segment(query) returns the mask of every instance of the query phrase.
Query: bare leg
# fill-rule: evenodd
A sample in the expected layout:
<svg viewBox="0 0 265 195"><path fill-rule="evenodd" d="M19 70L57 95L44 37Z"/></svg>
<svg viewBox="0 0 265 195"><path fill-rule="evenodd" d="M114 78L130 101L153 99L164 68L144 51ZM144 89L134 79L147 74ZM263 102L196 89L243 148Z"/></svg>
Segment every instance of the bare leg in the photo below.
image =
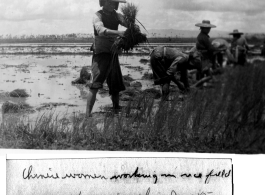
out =
<svg viewBox="0 0 265 195"><path fill-rule="evenodd" d="M162 91L162 101L165 101L167 98L169 94L169 84L171 83L166 83L161 85Z"/></svg>
<svg viewBox="0 0 265 195"><path fill-rule="evenodd" d="M116 94L112 94L111 98L112 100L114 110L115 109L119 109L120 108L119 101L119 93L114 93Z"/></svg>
<svg viewBox="0 0 265 195"><path fill-rule="evenodd" d="M93 116L91 114L93 107L95 103L96 97L96 95L98 91L98 89L90 89L88 94L87 103L86 114L86 118Z"/></svg>
<svg viewBox="0 0 265 195"><path fill-rule="evenodd" d="M185 87L183 83L178 79L174 76L173 78L172 76L172 81L178 86L179 90L184 91L185 89Z"/></svg>

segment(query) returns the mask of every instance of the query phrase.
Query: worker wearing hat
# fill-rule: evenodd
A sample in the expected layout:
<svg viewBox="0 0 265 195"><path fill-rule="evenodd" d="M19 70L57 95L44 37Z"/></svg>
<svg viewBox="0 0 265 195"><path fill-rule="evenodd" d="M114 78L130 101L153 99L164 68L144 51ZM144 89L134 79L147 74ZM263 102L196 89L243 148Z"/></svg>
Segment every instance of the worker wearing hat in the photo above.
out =
<svg viewBox="0 0 265 195"><path fill-rule="evenodd" d="M188 74L187 70L196 69L200 66L200 56L197 51L191 52L188 54L184 53L180 50L176 48L167 47L159 46L154 49L150 55L151 68L153 72L154 82L155 85L161 85L162 93L162 99L166 99L169 94L169 87L171 80L178 86L180 90L184 91L188 91L189 89ZM177 78L176 74L178 71L180 74L180 79Z"/></svg>
<svg viewBox="0 0 265 195"><path fill-rule="evenodd" d="M114 110L118 110L120 108L119 103L119 92L125 90L121 71L118 56L118 54L111 51L111 48L115 40L119 36L123 36L124 31L118 31L118 26L121 25L126 27L127 26L123 16L119 13L116 12L120 3L125 3L125 0L99 0L99 3L102 9L95 13L93 20L94 33L95 37L94 42L92 48L93 53L92 62L92 71L90 83L88 84L89 90L87 102L86 117L91 117L91 113L96 99L96 95L99 89L103 87L104 82L106 79L109 89L109 93L111 96L112 101Z"/></svg>
<svg viewBox="0 0 265 195"><path fill-rule="evenodd" d="M249 47L246 39L242 35L245 33L240 32L236 29L231 33L228 34L233 35L233 38L231 44L231 52L233 55L236 61L236 64L239 65L244 65L246 62L247 52L249 49Z"/></svg>
<svg viewBox="0 0 265 195"><path fill-rule="evenodd" d="M202 23L198 23L194 25L201 28L200 29L201 31L197 37L196 45L196 49L201 53L201 62L202 60L201 72L205 69L215 68L214 55L214 53L216 50L212 44L210 40L209 34L211 29L216 27L215 25L211 24L209 20L203 20ZM202 75L200 72L198 72L197 77L198 80L201 79Z"/></svg>

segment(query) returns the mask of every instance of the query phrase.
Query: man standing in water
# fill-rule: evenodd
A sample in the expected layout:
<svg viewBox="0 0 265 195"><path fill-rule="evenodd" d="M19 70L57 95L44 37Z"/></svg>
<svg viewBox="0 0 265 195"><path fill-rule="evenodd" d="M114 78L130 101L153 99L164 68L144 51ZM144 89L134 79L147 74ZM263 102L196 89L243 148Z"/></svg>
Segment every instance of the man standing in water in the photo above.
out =
<svg viewBox="0 0 265 195"><path fill-rule="evenodd" d="M87 118L92 116L91 113L96 99L96 95L99 89L103 87L104 80L107 80L107 82L113 105L113 109L116 111L120 109L119 102L119 92L125 90L125 86L124 85L118 57L118 54L111 51L111 48L117 36L123 36L125 31L118 31L118 25L126 26L123 15L120 14L115 11L119 8L119 3L126 3L126 0L100 0L99 2L101 7L103 9L95 13L93 20L94 33L95 37L94 43L92 48L93 52L92 63L92 70L91 81L89 85L89 90L87 102L86 117Z"/></svg>
<svg viewBox="0 0 265 195"><path fill-rule="evenodd" d="M231 52L233 55L236 61L236 65L239 65L244 66L247 60L247 52L249 49L248 43L247 42L245 38L241 36L243 33L238 31L236 28L232 33L228 33L233 36L233 38L231 44Z"/></svg>
<svg viewBox="0 0 265 195"><path fill-rule="evenodd" d="M198 23L194 25L201 28L200 29L201 31L197 37L196 48L201 54L201 63L202 61L201 67L201 71L198 71L197 78L197 80L201 79L203 75L202 76L202 71L206 69L215 68L214 53L215 49L214 47L210 41L209 33L210 33L211 28L215 28L216 26L211 24L209 20L203 20L202 23Z"/></svg>

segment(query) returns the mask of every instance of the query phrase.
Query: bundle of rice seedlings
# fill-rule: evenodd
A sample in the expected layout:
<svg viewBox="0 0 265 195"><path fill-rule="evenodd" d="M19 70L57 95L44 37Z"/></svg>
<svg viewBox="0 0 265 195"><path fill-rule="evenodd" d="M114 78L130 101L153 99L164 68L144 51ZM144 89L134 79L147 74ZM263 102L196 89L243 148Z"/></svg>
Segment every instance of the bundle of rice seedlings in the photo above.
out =
<svg viewBox="0 0 265 195"><path fill-rule="evenodd" d="M126 21L127 22L129 23L127 24L134 24L135 22L136 17L138 12L138 7L136 6L132 3L129 3L125 4L125 5L121 7L121 11L123 14Z"/></svg>
<svg viewBox="0 0 265 195"><path fill-rule="evenodd" d="M135 24L136 19L143 27L144 27L136 18L138 11L138 7L132 3L128 3L121 7L121 11L127 24L128 24L128 27L125 32L123 37L118 37L114 43L112 47L112 51L116 52L121 49L122 49L125 51L127 51L134 48L134 46L140 44L138 43L143 43L148 42L147 38L145 34L141 33L139 26Z"/></svg>

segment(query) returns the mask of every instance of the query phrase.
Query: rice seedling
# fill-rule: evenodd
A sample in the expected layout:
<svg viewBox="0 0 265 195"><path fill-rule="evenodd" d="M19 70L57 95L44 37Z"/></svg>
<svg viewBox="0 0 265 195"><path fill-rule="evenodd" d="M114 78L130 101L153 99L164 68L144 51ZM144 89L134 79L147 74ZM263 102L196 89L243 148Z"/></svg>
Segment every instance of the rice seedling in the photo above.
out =
<svg viewBox="0 0 265 195"><path fill-rule="evenodd" d="M134 46L139 44L140 43L144 43L148 42L147 37L145 34L141 33L139 26L134 23L137 21L144 27L136 18L138 11L138 7L132 3L128 3L121 7L121 11L127 24L128 25L123 37L118 37L115 41L112 47L112 52L113 50L115 54L116 53L121 49L124 49L122 50L127 51L134 48Z"/></svg>

